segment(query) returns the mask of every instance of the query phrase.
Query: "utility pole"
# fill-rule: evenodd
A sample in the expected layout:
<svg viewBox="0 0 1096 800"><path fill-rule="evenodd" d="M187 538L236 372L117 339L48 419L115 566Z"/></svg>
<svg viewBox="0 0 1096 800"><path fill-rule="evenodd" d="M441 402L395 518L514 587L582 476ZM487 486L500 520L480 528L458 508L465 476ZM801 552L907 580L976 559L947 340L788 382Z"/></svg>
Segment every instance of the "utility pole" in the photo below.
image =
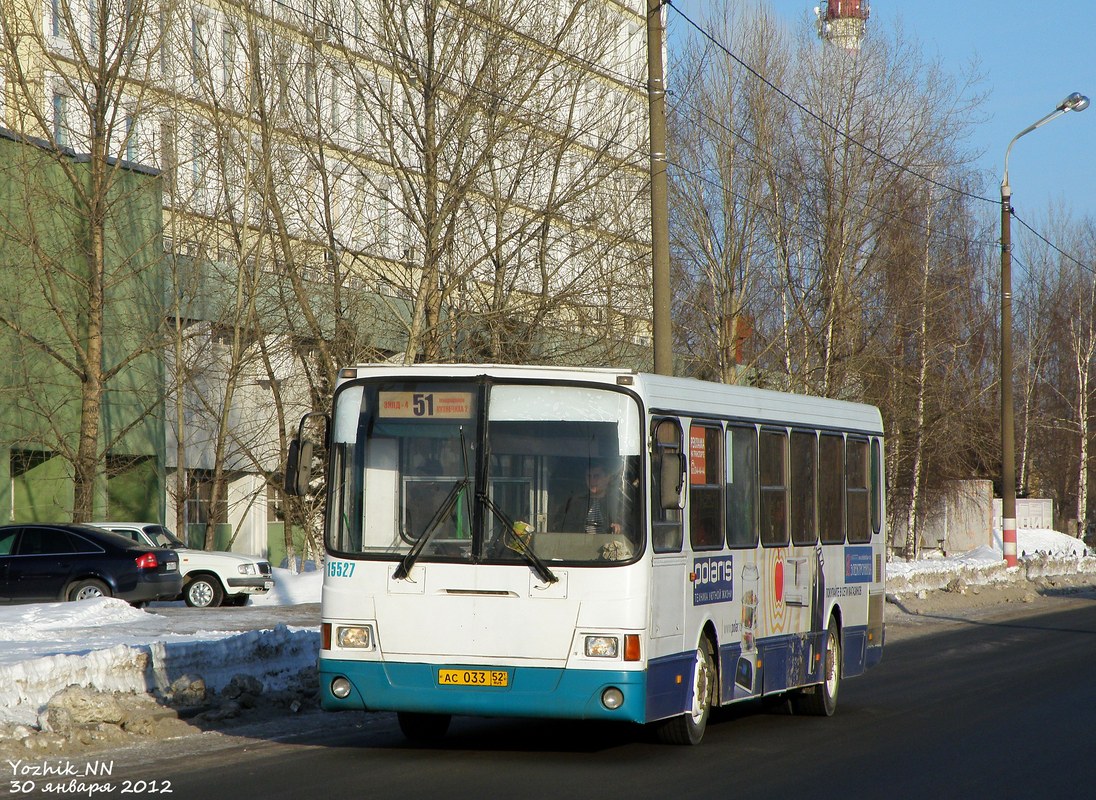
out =
<svg viewBox="0 0 1096 800"><path fill-rule="evenodd" d="M654 372L663 375L673 375L672 337L668 218L665 89L663 57L663 21L661 0L647 0L648 93L649 101L652 246L652 305Z"/></svg>
<svg viewBox="0 0 1096 800"><path fill-rule="evenodd" d="M1020 132L1011 140L1005 152L1003 177L1001 184L1001 328L1000 375L1002 459L1001 482L1002 506L1002 548L1007 567L1017 566L1016 496L1014 442L1014 417L1012 383L1012 352L1011 223L1011 190L1008 167L1011 150L1018 139L1070 111L1083 111L1090 105L1089 98L1075 91L1059 104L1055 110Z"/></svg>

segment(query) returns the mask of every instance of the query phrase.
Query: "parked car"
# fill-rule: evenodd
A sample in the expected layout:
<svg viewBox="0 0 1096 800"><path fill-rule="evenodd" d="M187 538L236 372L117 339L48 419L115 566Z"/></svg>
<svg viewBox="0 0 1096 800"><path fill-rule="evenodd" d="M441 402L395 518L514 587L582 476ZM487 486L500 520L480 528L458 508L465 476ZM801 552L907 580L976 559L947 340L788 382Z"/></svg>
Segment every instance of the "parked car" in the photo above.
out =
<svg viewBox="0 0 1096 800"><path fill-rule="evenodd" d="M202 608L219 606L223 604L244 605L250 596L267 594L275 586L269 561L245 555L221 551L208 551L189 548L165 526L154 523L124 522L99 522L93 524L149 546L169 548L178 554L183 581L181 596L188 606Z"/></svg>
<svg viewBox="0 0 1096 800"><path fill-rule="evenodd" d="M133 540L90 525L41 523L0 525L0 602L9 603L78 600L107 596L120 598L136 605L177 597L182 590L183 582L178 555L171 550Z"/></svg>

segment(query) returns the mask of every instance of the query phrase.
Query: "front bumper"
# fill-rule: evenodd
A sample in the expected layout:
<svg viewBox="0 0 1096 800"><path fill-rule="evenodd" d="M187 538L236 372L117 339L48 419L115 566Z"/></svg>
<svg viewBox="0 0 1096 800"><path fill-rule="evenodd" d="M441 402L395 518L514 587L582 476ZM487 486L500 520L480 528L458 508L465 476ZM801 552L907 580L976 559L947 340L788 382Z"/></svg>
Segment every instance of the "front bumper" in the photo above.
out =
<svg viewBox="0 0 1096 800"><path fill-rule="evenodd" d="M447 665L339 660L321 657L319 663L321 706L328 710L381 710L463 715L612 720L641 723L645 721L646 679L642 671L572 669L455 664ZM509 677L507 687L465 686L441 686L438 682L438 669L505 669ZM625 700L617 709L606 709L601 700L603 692L610 687L619 688ZM338 677L345 677L352 686L351 694L343 700L331 694L331 682Z"/></svg>
<svg viewBox="0 0 1096 800"><path fill-rule="evenodd" d="M273 579L269 576L230 578L227 580L228 588L234 593L259 594L264 594L272 589L274 585Z"/></svg>

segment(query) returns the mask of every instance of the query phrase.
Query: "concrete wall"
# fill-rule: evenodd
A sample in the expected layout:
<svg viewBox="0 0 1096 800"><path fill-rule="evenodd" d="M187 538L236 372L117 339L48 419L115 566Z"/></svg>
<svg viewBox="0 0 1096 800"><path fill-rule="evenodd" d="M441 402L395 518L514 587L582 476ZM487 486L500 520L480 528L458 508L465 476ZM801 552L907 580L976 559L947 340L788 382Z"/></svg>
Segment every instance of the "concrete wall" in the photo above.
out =
<svg viewBox="0 0 1096 800"><path fill-rule="evenodd" d="M965 552L981 546L992 546L992 482L984 480L952 481L945 492L933 505L922 535L922 546L942 549L946 552Z"/></svg>
<svg viewBox="0 0 1096 800"><path fill-rule="evenodd" d="M1055 524L1053 500L1030 498L1018 499L1016 501L1016 519L1018 528L1039 529L1048 529L1053 530ZM1001 527L1002 499L994 498L993 503L993 522L995 527Z"/></svg>
<svg viewBox="0 0 1096 800"><path fill-rule="evenodd" d="M994 531L1001 528L1001 499L993 497L993 485L988 479L950 482L946 491L928 500L925 523L921 535L921 547L927 549L941 549L946 553L961 553L983 546L994 546ZM1054 501L1047 499L1017 499L1017 527L1027 529L1054 529ZM903 548L906 534L904 520L897 520L894 525L891 540L894 547Z"/></svg>

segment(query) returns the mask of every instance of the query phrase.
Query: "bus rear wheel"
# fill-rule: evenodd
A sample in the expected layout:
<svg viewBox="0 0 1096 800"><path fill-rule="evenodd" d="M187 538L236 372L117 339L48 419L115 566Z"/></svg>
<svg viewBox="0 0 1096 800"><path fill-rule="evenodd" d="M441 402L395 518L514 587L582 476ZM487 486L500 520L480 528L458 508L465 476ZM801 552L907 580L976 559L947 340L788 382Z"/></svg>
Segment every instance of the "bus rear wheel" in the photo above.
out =
<svg viewBox="0 0 1096 800"><path fill-rule="evenodd" d="M716 681L717 675L711 642L705 637L701 641L696 652L696 658L692 691L692 706L685 714L662 721L658 725L658 737L663 743L678 745L696 745L700 743L704 735L716 694Z"/></svg>
<svg viewBox="0 0 1096 800"><path fill-rule="evenodd" d="M836 709L839 689L841 681L842 661L840 634L836 621L831 619L825 639L824 668L821 683L796 692L791 697L794 713L815 716L832 716Z"/></svg>
<svg viewBox="0 0 1096 800"><path fill-rule="evenodd" d="M451 721L451 715L414 712L397 712L397 718L400 729L408 740L418 743L429 743L438 741L445 736Z"/></svg>

